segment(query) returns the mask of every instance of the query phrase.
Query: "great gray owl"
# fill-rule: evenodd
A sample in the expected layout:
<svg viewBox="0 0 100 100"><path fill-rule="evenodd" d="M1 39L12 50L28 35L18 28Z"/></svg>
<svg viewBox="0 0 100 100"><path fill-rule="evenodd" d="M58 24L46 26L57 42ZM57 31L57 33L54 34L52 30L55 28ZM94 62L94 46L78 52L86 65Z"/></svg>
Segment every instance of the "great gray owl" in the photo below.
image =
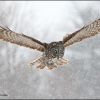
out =
<svg viewBox="0 0 100 100"><path fill-rule="evenodd" d="M73 43L78 42L84 39L95 35L99 33L100 31L100 19L99 19L97 20L96 20L92 23L88 25L83 27L79 30L69 35L64 37L62 41L47 43L43 43L31 37L27 36L23 34L19 34L7 28L0 27L0 39L4 40L5 41L20 45L21 46L28 47L32 49L37 49L39 51L43 52L43 55L41 57L30 63L31 65L35 65L36 63L37 67L38 68L42 69L46 66L50 69L56 68L58 66L62 66L60 65L67 64L68 62L68 60L65 60L63 57L65 48L68 46L72 45Z"/></svg>

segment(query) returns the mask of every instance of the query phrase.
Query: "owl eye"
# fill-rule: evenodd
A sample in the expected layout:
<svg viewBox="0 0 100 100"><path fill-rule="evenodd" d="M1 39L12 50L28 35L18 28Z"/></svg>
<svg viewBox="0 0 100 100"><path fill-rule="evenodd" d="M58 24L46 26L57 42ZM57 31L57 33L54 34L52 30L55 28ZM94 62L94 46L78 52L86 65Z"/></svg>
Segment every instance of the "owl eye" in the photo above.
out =
<svg viewBox="0 0 100 100"><path fill-rule="evenodd" d="M57 53L57 50L54 50L55 53Z"/></svg>
<svg viewBox="0 0 100 100"><path fill-rule="evenodd" d="M54 54L57 54L57 50L55 49L53 49Z"/></svg>
<svg viewBox="0 0 100 100"><path fill-rule="evenodd" d="M57 51L55 48L52 48L52 57L55 58L56 57L58 52Z"/></svg>

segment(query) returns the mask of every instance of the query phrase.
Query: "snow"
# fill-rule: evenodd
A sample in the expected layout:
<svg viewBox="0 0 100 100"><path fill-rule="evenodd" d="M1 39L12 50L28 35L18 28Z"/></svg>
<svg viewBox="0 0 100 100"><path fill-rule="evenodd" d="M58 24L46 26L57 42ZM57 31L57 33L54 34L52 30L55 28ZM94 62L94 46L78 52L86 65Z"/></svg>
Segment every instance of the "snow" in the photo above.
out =
<svg viewBox="0 0 100 100"><path fill-rule="evenodd" d="M37 51L22 47L12 44L0 41L0 94L4 94L2 93L8 94L8 96L0 96L0 98L13 99L17 98L15 99L21 98L26 99L31 98L29 99L34 99L38 98L43 99L49 98L47 99L73 99L71 98L78 99L85 99L100 98L100 51L100 45L99 47L100 41L100 35L97 36L91 39L86 40L71 46L71 47L66 48L64 57L70 60L69 64L63 66L51 71L47 69L39 70L34 65L31 69L26 63L40 56L42 53ZM45 42L49 43L49 42L62 40L63 38L66 34L70 34L78 29L100 17L100 13L99 15L100 9L100 2L98 1L0 1L0 25L4 26L8 26L10 29L16 32L25 34L26 35L31 36L43 42Z"/></svg>

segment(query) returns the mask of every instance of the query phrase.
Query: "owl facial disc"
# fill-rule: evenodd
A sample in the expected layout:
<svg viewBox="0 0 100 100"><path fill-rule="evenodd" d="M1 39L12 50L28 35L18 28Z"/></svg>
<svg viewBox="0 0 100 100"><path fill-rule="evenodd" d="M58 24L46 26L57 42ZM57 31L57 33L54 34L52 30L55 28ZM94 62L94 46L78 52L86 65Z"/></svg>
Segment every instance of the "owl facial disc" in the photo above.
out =
<svg viewBox="0 0 100 100"><path fill-rule="evenodd" d="M50 59L57 58L58 59L63 57L64 53L64 46L62 41L58 42L51 42L47 47L47 49L44 54L45 54L46 57Z"/></svg>

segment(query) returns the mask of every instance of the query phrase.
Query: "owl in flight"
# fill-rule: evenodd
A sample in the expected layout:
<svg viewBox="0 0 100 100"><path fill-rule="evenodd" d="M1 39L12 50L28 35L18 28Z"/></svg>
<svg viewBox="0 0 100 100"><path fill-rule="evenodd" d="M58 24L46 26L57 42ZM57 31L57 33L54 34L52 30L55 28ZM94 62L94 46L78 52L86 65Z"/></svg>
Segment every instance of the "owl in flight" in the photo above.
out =
<svg viewBox="0 0 100 100"><path fill-rule="evenodd" d="M0 27L0 39L1 39L8 42L16 44L21 46L28 47L32 49L35 49L41 52L43 52L42 56L39 58L30 63L32 65L36 65L37 67L38 68L43 69L44 67L48 67L50 69L57 68L55 67L61 66L68 63L68 60L63 59L64 53L65 48L77 42L79 42L83 40L84 39L88 38L97 34L100 32L100 19L99 19L97 20L96 20L90 24L81 28L81 29L77 31L72 33L72 34L65 36L62 41L47 43L43 43L38 40L31 37L27 36L23 34L19 34L7 28Z"/></svg>

